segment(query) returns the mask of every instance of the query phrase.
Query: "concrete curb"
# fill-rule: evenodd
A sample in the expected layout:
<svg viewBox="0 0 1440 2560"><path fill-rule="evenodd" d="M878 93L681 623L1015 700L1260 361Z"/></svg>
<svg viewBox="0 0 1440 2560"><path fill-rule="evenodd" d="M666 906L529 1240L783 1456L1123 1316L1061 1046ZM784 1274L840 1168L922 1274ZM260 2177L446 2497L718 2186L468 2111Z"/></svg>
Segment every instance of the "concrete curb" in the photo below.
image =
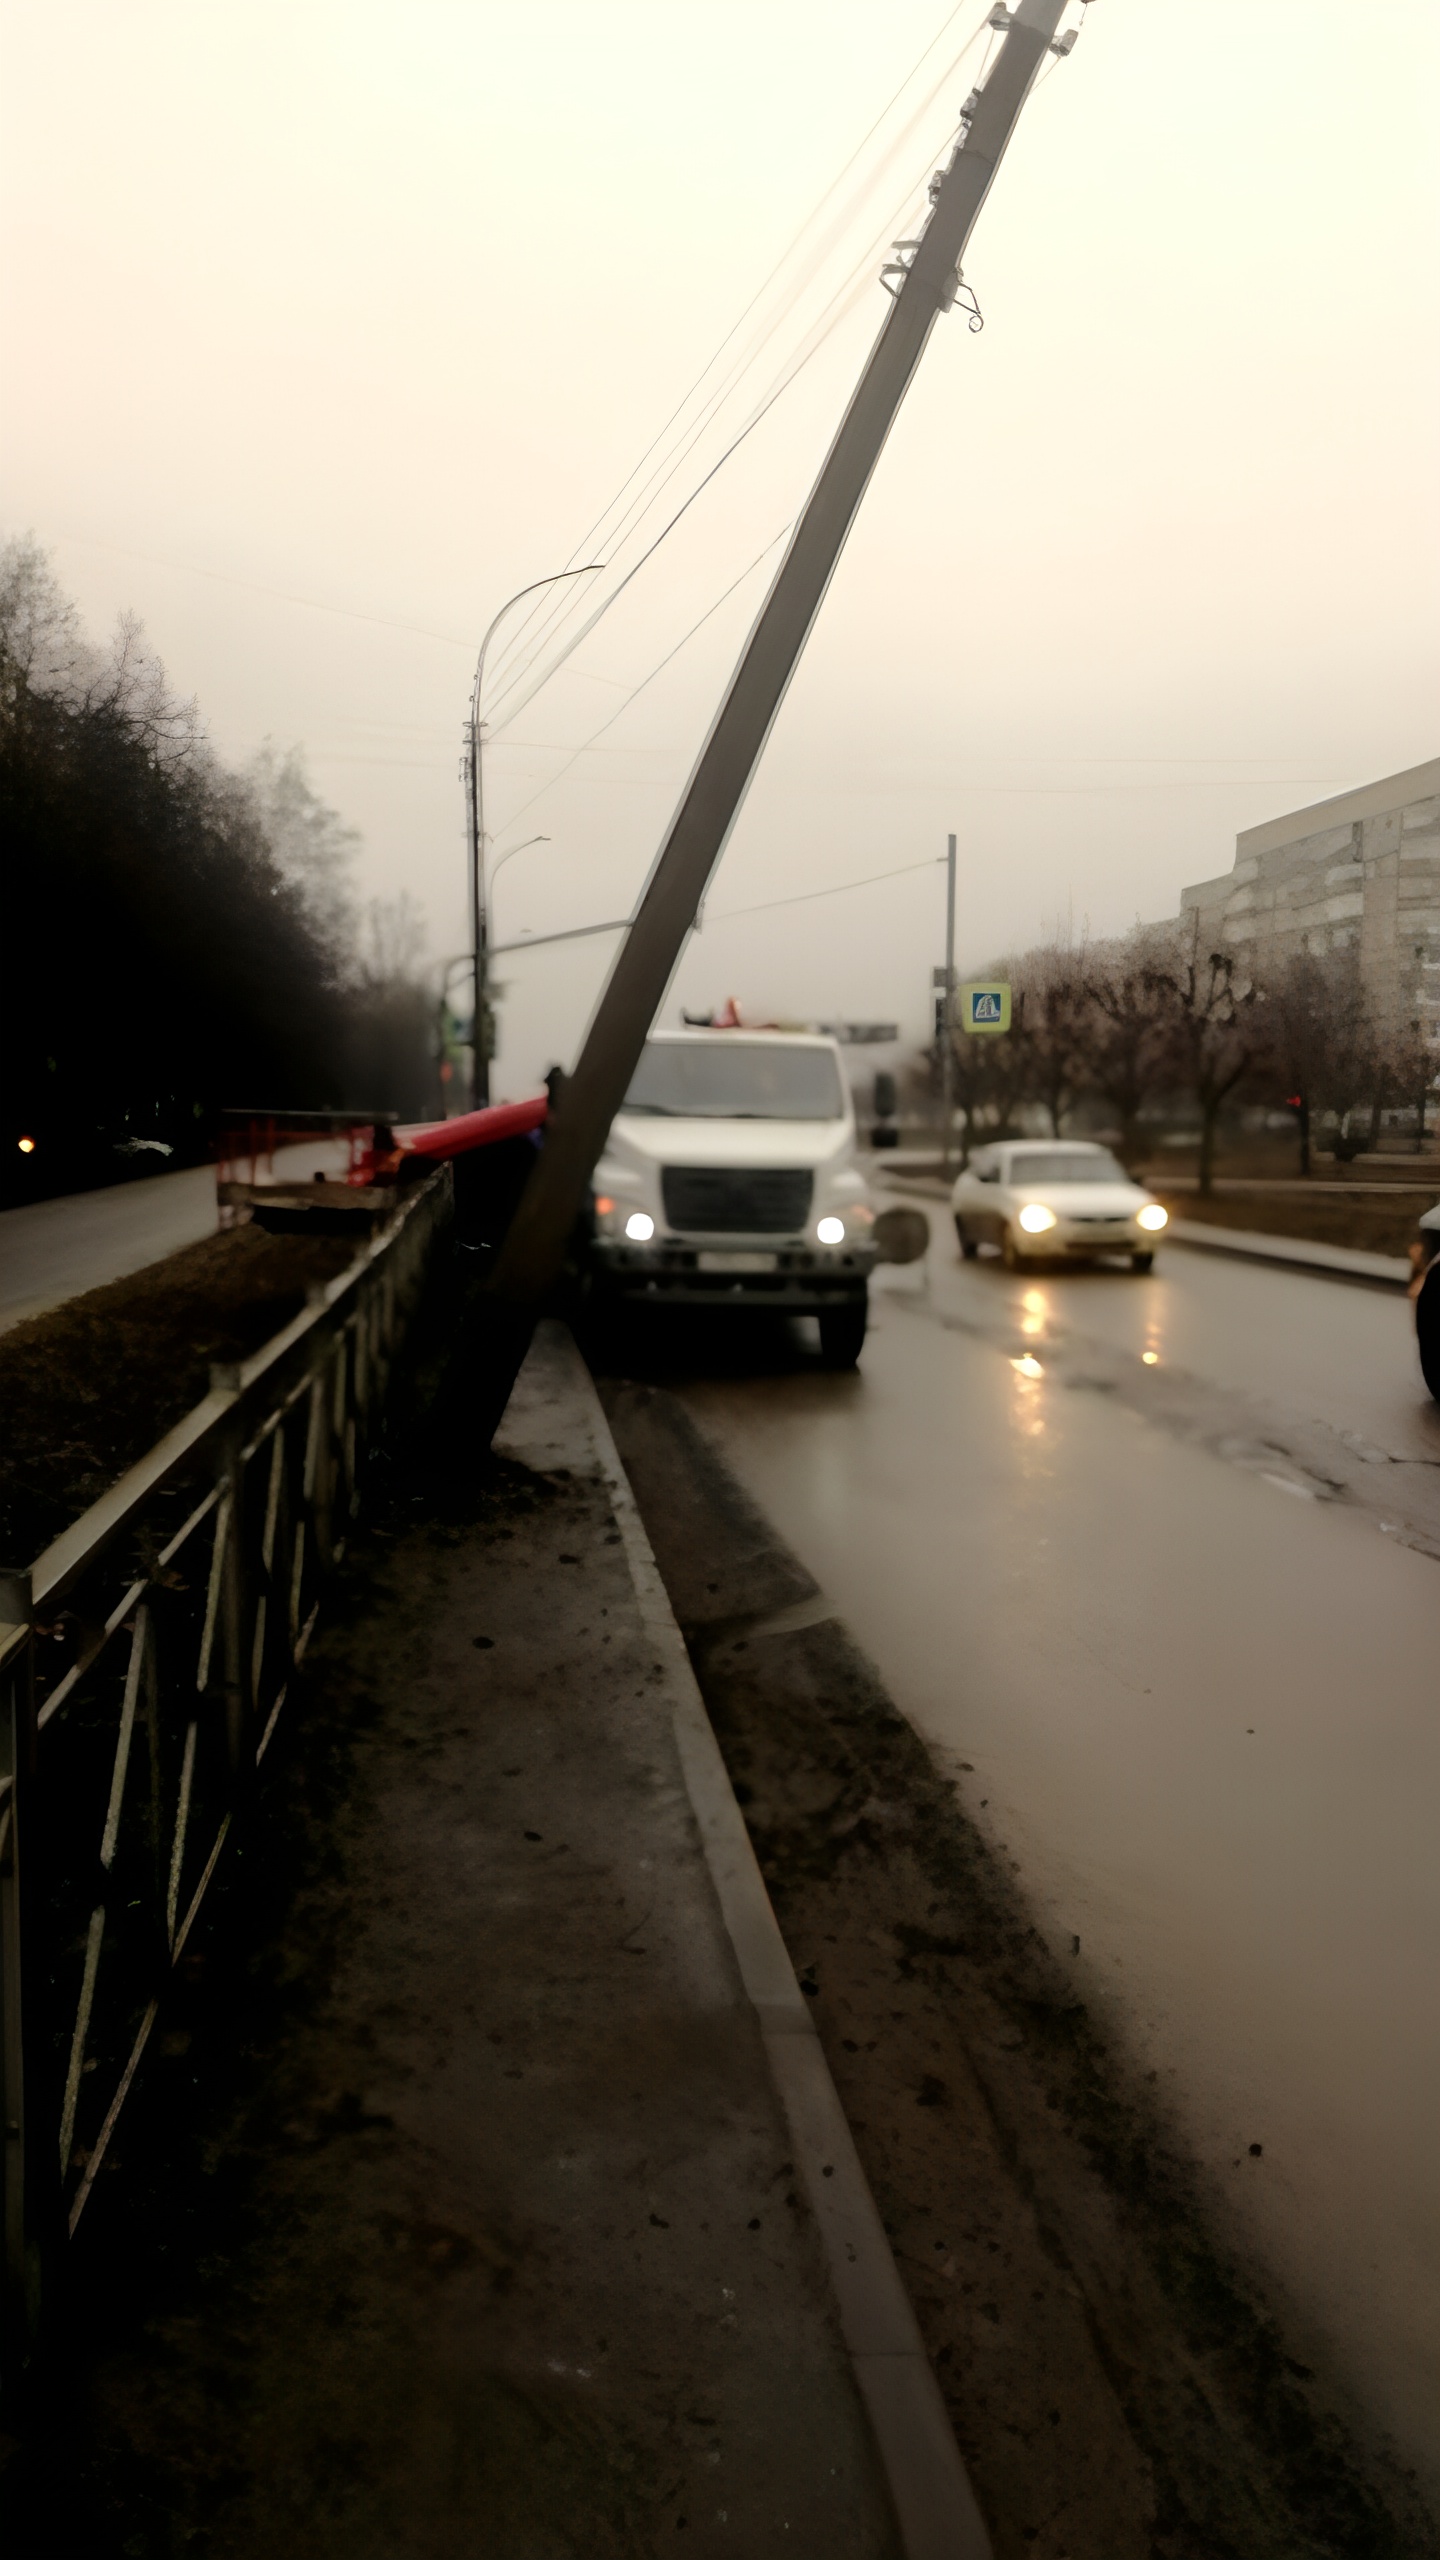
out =
<svg viewBox="0 0 1440 2560"><path fill-rule="evenodd" d="M1308 1240L1215 1226L1186 1219L1172 1221L1166 1239L1196 1249L1388 1287L1408 1287L1413 1271L1405 1259Z"/></svg>
<svg viewBox="0 0 1440 2560"><path fill-rule="evenodd" d="M827 2259L844 2338L892 2498L905 2560L993 2560L992 2546L962 2462L939 2389L861 2164L817 2034L795 1975L646 1533L593 1383L572 1343L570 1348L599 1466L606 1480L644 1626L665 1666L674 1729L686 1787L744 1987L758 2015L769 2064Z"/></svg>

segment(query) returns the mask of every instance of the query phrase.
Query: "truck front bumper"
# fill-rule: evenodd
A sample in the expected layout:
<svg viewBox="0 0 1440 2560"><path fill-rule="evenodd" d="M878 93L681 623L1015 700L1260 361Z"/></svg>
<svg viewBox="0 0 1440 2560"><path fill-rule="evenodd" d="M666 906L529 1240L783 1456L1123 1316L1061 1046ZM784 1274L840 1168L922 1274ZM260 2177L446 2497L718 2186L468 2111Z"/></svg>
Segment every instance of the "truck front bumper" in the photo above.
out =
<svg viewBox="0 0 1440 2560"><path fill-rule="evenodd" d="M590 1247L590 1271L595 1291L608 1299L657 1304L766 1308L785 1313L819 1312L862 1296L877 1258L873 1246L856 1244L826 1249L759 1238L741 1243L731 1239L711 1244L659 1237L648 1245L596 1238Z"/></svg>

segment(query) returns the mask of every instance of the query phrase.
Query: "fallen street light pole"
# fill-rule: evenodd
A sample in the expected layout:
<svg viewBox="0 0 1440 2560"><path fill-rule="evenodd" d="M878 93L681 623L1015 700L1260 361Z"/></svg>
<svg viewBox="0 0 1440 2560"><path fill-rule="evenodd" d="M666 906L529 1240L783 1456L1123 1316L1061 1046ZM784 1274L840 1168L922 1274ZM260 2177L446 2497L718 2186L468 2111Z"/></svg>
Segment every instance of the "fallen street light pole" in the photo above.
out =
<svg viewBox="0 0 1440 2560"><path fill-rule="evenodd" d="M1011 15L1001 5L991 17L1004 38L989 78L962 112L960 140L933 187L933 207L918 242L897 244L898 262L883 272L894 299L698 760L609 980L486 1288L486 1343L478 1365L479 1391L466 1420L488 1442L504 1409L546 1291L557 1279L597 1160L736 817L875 466L937 318L957 300L963 253L1027 96L1051 48L1067 0L1023 0Z"/></svg>

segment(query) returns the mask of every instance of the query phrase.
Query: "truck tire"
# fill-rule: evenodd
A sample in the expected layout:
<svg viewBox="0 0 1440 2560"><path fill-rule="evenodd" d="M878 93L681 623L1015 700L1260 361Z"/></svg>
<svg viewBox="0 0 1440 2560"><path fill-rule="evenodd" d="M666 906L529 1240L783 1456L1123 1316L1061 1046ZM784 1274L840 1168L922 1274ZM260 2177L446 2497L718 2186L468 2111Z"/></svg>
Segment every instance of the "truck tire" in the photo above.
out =
<svg viewBox="0 0 1440 2560"><path fill-rule="evenodd" d="M827 1368L842 1370L854 1368L861 1352L868 1324L868 1296L861 1296L820 1311L818 1318L822 1360Z"/></svg>
<svg viewBox="0 0 1440 2560"><path fill-rule="evenodd" d="M978 1256L978 1241L970 1236L962 1218L957 1215L954 1221L957 1238L963 1259L972 1260Z"/></svg>
<svg viewBox="0 0 1440 2560"><path fill-rule="evenodd" d="M1440 1257L1436 1257L1428 1267L1415 1303L1415 1318L1422 1375L1431 1396L1440 1404Z"/></svg>

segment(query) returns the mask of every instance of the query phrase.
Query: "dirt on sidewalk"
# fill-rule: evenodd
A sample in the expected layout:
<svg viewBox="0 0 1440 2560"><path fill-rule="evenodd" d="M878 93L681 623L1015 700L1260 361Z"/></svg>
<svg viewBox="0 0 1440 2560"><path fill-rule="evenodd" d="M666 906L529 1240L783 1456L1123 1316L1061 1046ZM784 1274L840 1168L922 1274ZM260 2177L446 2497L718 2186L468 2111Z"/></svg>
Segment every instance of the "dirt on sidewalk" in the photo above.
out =
<svg viewBox="0 0 1440 2560"><path fill-rule="evenodd" d="M10 2560L635 2560L665 2551L787 2560L898 2560L890 2512L752 2008L741 1987L684 1788L667 1697L589 1434L556 1395L530 1428L522 1377L503 1457L379 1470L322 1635L310 1652L135 2109L124 2117L75 2249L67 2338L30 2443L0 2486L0 2540Z"/></svg>
<svg viewBox="0 0 1440 2560"><path fill-rule="evenodd" d="M12 1326L0 1336L0 1563L24 1567L206 1395L211 1364L248 1359L305 1307L307 1289L337 1276L355 1255L351 1238L272 1235L247 1225L209 1237L142 1270Z"/></svg>

